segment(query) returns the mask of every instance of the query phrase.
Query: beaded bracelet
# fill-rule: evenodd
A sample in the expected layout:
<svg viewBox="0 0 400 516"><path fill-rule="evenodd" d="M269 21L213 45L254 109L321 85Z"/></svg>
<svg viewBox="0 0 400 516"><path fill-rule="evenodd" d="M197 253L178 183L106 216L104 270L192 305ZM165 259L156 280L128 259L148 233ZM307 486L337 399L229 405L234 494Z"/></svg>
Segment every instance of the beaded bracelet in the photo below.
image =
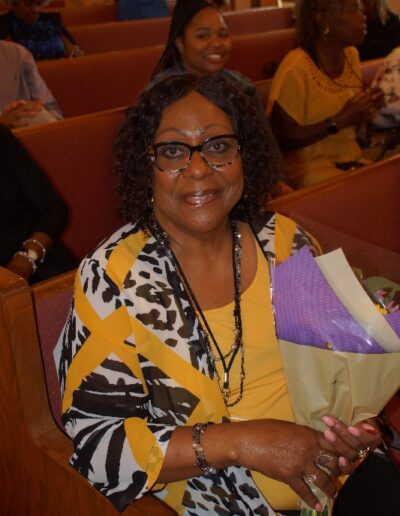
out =
<svg viewBox="0 0 400 516"><path fill-rule="evenodd" d="M205 474L217 474L217 469L213 467L206 461L204 453L204 449L201 444L200 438L202 434L204 434L207 427L208 423L204 424L198 423L193 426L192 436L193 438L192 444L196 457L196 461L193 465L201 470Z"/></svg>
<svg viewBox="0 0 400 516"><path fill-rule="evenodd" d="M42 243L38 240L34 238L30 238L32 239L28 239L23 242L23 246L25 247L27 243L33 243L37 245L41 249L42 253L40 259L38 258L39 263L43 263L45 259L46 253L46 249Z"/></svg>
<svg viewBox="0 0 400 516"><path fill-rule="evenodd" d="M35 259L31 256L29 256L28 252L24 251L18 251L13 255L16 256L22 256L26 258L30 263L32 267L32 274L35 273L38 267Z"/></svg>

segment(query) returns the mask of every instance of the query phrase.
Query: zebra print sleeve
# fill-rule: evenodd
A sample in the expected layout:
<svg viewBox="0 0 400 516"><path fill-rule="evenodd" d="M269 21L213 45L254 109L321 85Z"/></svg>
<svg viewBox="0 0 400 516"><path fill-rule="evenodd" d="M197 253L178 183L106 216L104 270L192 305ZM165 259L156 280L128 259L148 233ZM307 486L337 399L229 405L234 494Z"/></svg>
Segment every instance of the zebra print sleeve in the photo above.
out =
<svg viewBox="0 0 400 516"><path fill-rule="evenodd" d="M131 318L127 308L131 301L124 295L123 289L110 278L97 259L89 258L82 263L75 285L74 304L56 350L59 360L58 371L63 393L62 419L67 432L74 442L74 450L71 463L93 486L110 499L118 510L123 510L125 506L151 489L157 480L171 435L176 426L176 422L160 417L160 411L154 405L145 376L155 374L154 367L151 371L148 361L138 353Z"/></svg>

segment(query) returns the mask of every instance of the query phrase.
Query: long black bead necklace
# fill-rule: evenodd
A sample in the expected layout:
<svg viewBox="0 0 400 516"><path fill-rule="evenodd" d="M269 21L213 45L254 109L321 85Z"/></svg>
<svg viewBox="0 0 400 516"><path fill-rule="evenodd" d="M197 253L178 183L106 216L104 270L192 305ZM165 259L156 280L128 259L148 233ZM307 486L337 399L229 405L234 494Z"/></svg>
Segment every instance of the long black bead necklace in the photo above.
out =
<svg viewBox="0 0 400 516"><path fill-rule="evenodd" d="M149 229L163 250L166 256L170 259L179 275L182 283L187 293L188 297L200 320L206 340L207 353L211 362L220 385L223 399L227 407L231 407L240 402L243 396L243 391L245 375L244 362L244 348L242 338L242 331L241 308L240 304L241 298L241 235L234 219L230 220L232 239L232 257L234 288L234 308L233 312L235 328L235 337L234 342L229 351L224 355L219 346L189 283L177 258L170 247L168 235L161 228L153 212L148 219L148 223ZM238 398L229 404L229 399L231 394L230 383L230 370L239 351L241 358L240 385ZM223 370L223 378L221 387L221 379L216 366L216 362L221 362ZM210 342L210 338L216 350L219 356L214 355Z"/></svg>

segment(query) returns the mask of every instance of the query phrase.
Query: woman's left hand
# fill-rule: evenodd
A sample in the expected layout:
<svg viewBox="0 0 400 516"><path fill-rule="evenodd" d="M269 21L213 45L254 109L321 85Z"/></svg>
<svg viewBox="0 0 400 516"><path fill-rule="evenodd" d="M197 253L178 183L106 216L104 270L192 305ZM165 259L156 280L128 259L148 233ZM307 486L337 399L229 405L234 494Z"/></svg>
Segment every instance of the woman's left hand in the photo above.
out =
<svg viewBox="0 0 400 516"><path fill-rule="evenodd" d="M80 48L78 45L72 45L69 50L69 52L68 57L73 58L80 57L84 55L84 53Z"/></svg>
<svg viewBox="0 0 400 516"><path fill-rule="evenodd" d="M354 472L354 466L360 459L364 459L370 450L377 448L381 442L382 438L379 429L375 425L373 420L369 420L361 422L353 426L347 426L334 416L326 416L321 419L328 428L324 433L325 439L334 445L340 440L346 445L343 449L344 453L339 457L338 462L339 467L344 473L348 474Z"/></svg>

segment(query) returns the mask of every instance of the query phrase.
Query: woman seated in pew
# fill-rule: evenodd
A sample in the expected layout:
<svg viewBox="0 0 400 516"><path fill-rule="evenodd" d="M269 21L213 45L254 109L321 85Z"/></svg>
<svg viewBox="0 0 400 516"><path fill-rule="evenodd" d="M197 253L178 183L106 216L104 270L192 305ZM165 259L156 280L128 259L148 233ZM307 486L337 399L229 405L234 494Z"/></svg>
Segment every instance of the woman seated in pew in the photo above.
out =
<svg viewBox="0 0 400 516"><path fill-rule="evenodd" d="M383 95L379 88L366 88L361 77L360 63L355 45L361 43L365 34L365 18L358 0L298 0L297 26L299 47L288 54L281 63L272 81L267 110L271 117L278 139L285 154L285 174L291 185L296 188L307 186L340 174L345 170L361 166L366 163L357 140L357 128L372 119L377 109L383 105Z"/></svg>
<svg viewBox="0 0 400 516"><path fill-rule="evenodd" d="M214 2L206 0L177 0L172 17L167 44L158 64L153 72L150 86L155 80L179 73L189 72L202 75L216 73L225 78L242 92L251 97L259 104L260 109L263 109L256 89L252 82L236 71L228 70L224 68L231 51L231 42L226 23L219 9L223 3L219 0Z"/></svg>
<svg viewBox="0 0 400 516"><path fill-rule="evenodd" d="M73 37L62 24L60 14L52 12L40 12L39 9L48 5L51 0L2 0L3 4L9 8L9 12L4 14L0 15L0 39L9 39L22 45L29 49L36 60L45 59L55 59L63 57L76 57L82 55L82 53Z"/></svg>
<svg viewBox="0 0 400 516"><path fill-rule="evenodd" d="M31 53L24 47L13 42L0 40L0 123L10 128L15 128L52 122L62 119L63 116L57 102L48 88L40 74Z"/></svg>
<svg viewBox="0 0 400 516"><path fill-rule="evenodd" d="M6 127L0 124L0 265L18 274L31 283L35 283L72 269L77 266L76 260L72 255L62 244L59 239L60 234L67 224L67 207L44 174L17 139Z"/></svg>
<svg viewBox="0 0 400 516"><path fill-rule="evenodd" d="M184 515L273 515L275 509L296 509L299 495L311 506L321 508L304 479L310 478L331 496L336 492L334 477L342 473L352 473L357 452L365 446L375 447L381 438L374 427L364 422L350 429L332 417L323 418L327 428L323 433L294 424L274 327L269 288L268 258L284 259L304 245L314 249L311 239L292 221L279 215L259 212L277 181L281 159L266 118L246 95L218 75L181 74L163 79L142 93L137 105L129 110L116 147L116 165L122 214L127 223L83 261L76 279L73 308L54 352L63 393L63 422L76 447L70 463L120 510L150 491ZM317 466L324 462L333 477Z"/></svg>

